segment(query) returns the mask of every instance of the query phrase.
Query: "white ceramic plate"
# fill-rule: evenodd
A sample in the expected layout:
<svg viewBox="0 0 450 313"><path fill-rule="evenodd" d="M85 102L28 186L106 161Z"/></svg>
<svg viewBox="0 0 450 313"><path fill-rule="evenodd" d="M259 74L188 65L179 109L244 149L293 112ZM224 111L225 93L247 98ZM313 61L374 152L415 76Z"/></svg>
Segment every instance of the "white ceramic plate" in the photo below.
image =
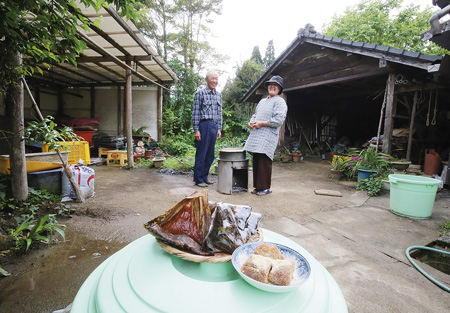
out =
<svg viewBox="0 0 450 313"><path fill-rule="evenodd" d="M255 247L264 243L264 242L254 242L245 244L236 249L232 255L232 264L241 277L254 287L264 291L276 293L288 292L294 290L307 281L311 273L311 268L307 260L298 252L290 248L280 244L269 242L265 242L267 244L271 244L277 246L284 258L295 263L295 270L293 274L294 277L289 286L282 286L271 284L262 283L249 277L241 272L241 267L247 260L254 251Z"/></svg>

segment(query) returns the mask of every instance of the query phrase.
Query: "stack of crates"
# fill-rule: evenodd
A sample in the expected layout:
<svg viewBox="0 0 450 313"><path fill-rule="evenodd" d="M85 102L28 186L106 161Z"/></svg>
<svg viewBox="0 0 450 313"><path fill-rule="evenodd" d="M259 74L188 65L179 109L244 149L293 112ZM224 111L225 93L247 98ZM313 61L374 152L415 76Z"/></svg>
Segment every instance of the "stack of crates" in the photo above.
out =
<svg viewBox="0 0 450 313"><path fill-rule="evenodd" d="M83 160L82 164L90 164L90 154L89 145L88 141L73 141L75 142L69 141L71 142L58 142L58 144L62 146L67 146L69 149L65 150L61 147L59 151L68 151L68 164L70 165L74 164L78 164L80 159ZM55 150L48 151L50 144L48 143L42 143L42 152L51 152Z"/></svg>

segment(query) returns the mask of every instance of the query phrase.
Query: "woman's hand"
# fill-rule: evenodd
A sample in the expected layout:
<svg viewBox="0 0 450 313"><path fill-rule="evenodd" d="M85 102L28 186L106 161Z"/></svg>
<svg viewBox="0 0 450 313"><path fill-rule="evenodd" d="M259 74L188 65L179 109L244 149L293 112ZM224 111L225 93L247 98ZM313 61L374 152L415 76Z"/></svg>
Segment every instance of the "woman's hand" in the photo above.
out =
<svg viewBox="0 0 450 313"><path fill-rule="evenodd" d="M248 124L248 128L251 129L256 128L258 129L262 127L267 126L268 123L265 121L256 121L254 122L249 122Z"/></svg>

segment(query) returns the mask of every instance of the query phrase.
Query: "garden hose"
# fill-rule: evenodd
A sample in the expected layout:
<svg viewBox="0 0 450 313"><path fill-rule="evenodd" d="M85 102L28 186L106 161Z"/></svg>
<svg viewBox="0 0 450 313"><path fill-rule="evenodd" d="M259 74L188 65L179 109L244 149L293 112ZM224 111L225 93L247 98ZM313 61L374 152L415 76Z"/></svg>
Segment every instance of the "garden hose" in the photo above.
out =
<svg viewBox="0 0 450 313"><path fill-rule="evenodd" d="M418 271L435 284L441 288L448 292L450 292L450 288L447 286L439 282L433 278L417 265L412 259L410 255L410 251L414 249L419 249L432 251L441 253L448 254L450 255L450 252L437 249L424 246L411 246L406 249L406 255L408 259L411 263Z"/></svg>

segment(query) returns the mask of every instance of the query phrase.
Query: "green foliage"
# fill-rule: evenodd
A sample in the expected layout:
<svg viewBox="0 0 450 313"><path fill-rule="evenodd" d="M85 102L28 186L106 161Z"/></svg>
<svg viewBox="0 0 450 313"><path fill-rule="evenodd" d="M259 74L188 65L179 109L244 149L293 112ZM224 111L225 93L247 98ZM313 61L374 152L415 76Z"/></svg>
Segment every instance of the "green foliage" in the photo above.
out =
<svg viewBox="0 0 450 313"><path fill-rule="evenodd" d="M150 136L150 134L144 130L148 128L147 126L142 126L137 129L132 129L132 135L141 136Z"/></svg>
<svg viewBox="0 0 450 313"><path fill-rule="evenodd" d="M390 163L393 157L387 154L380 152L376 153L374 147L369 147L366 149L359 150L357 149L351 149L346 157L349 157L345 162L348 167L352 173L356 174L358 169L376 171L380 173L390 169Z"/></svg>
<svg viewBox="0 0 450 313"><path fill-rule="evenodd" d="M438 232L440 236L444 235L448 233L450 233L450 220L445 221L443 224L440 225L441 230Z"/></svg>
<svg viewBox="0 0 450 313"><path fill-rule="evenodd" d="M0 266L0 274L4 276L10 276L11 274L2 268Z"/></svg>
<svg viewBox="0 0 450 313"><path fill-rule="evenodd" d="M50 63L60 63L69 62L76 65L76 56L80 54L86 46L85 42L77 37L77 26L88 32L90 23L98 26L98 21L91 21L83 15L74 1L60 0L45 1L37 0L18 1L14 0L5 0L0 2L0 38L0 94L6 93L10 85L15 84L21 76L31 75L35 72L43 73L38 63L48 67ZM103 6L114 4L117 10L128 19L139 19L139 15L134 8L135 0L124 1L120 0L80 0L80 3L93 8L97 11ZM16 59L17 53L23 54L23 63L18 65Z"/></svg>
<svg viewBox="0 0 450 313"><path fill-rule="evenodd" d="M192 120L192 109L194 100L194 96L198 86L205 82L201 76L190 71L183 66L182 62L177 59L175 60L169 61L169 65L179 78L181 82L173 87L170 96L168 95L164 98L163 113L163 134L170 136L174 136L180 134L185 134L190 131L193 139Z"/></svg>
<svg viewBox="0 0 450 313"><path fill-rule="evenodd" d="M176 156L183 156L195 150L194 143L194 139L193 132L189 132L186 134L180 134L172 136L163 136L163 141L159 145L161 149L168 152L168 154Z"/></svg>
<svg viewBox="0 0 450 313"><path fill-rule="evenodd" d="M58 142L75 141L81 138L74 133L73 133L72 129L66 126L62 128L56 129L57 125L54 121L54 118L48 115L43 121L39 122L35 121L29 122L27 127L24 130L24 137L21 139L24 139L36 142L44 142L50 144L48 148L49 151L59 148L64 149L68 149L68 146L58 144Z"/></svg>
<svg viewBox="0 0 450 313"><path fill-rule="evenodd" d="M333 161L329 162L334 170L343 170L347 169L348 165L343 156L338 156L334 158L333 157Z"/></svg>
<svg viewBox="0 0 450 313"><path fill-rule="evenodd" d="M374 175L369 178L370 179L365 179L360 182L356 187L357 190L366 190L368 195L372 197L372 196L376 196L380 193L382 185L382 180L380 176Z"/></svg>
<svg viewBox="0 0 450 313"><path fill-rule="evenodd" d="M252 53L250 60L255 62L259 64L262 64L263 62L261 54L259 47L260 46L255 46Z"/></svg>
<svg viewBox="0 0 450 313"><path fill-rule="evenodd" d="M52 215L45 215L44 217L34 220L31 216L25 221L16 229L11 232L11 237L15 238L17 242L16 245L18 247L22 247L25 243L27 252L33 241L43 241L49 244L52 236L56 232L60 234L65 241L65 233L60 227L67 227L62 224L47 222ZM50 236L50 240L47 236L48 233Z"/></svg>
<svg viewBox="0 0 450 313"><path fill-rule="evenodd" d="M387 46L433 55L443 55L447 51L433 43L421 41L420 34L430 28L429 22L431 15L437 10L427 6L424 10L420 11L420 6L411 4L405 7L402 7L403 0L361 0L357 5L347 7L341 16L334 16L329 24L325 26L324 35L336 37L351 40Z"/></svg>
<svg viewBox="0 0 450 313"><path fill-rule="evenodd" d="M138 162L134 162L134 168L146 167L150 167L149 168L153 166L153 161L149 159L141 158L140 159L136 161Z"/></svg>
<svg viewBox="0 0 450 313"><path fill-rule="evenodd" d="M175 158L171 157L166 159L163 164L161 168L165 168L178 171L185 172L192 170L194 165L195 161L194 157L190 156L186 156L186 157L179 158Z"/></svg>
<svg viewBox="0 0 450 313"><path fill-rule="evenodd" d="M273 43L273 40L270 40L266 49L265 55L263 61L264 65L267 67L268 67L272 64L275 59L275 51Z"/></svg>
<svg viewBox="0 0 450 313"><path fill-rule="evenodd" d="M25 246L27 251L33 241L42 240L48 243L51 241L41 237L47 234L52 235L56 232L60 233L64 240L65 235L62 229L63 225L58 224L55 216L65 216L70 217L73 211L70 207L59 202L61 196L50 193L45 190L37 190L29 188L29 193L26 201L19 206L14 205L14 200L11 195L11 191L8 180L4 178L0 182L0 233L10 233L11 237L18 248Z"/></svg>
<svg viewBox="0 0 450 313"><path fill-rule="evenodd" d="M253 60L246 60L242 66L237 68L234 80L228 80L222 93L224 105L223 107L225 112L229 110L230 114L224 120L225 122L230 124L230 129L235 135L247 130L247 126L248 120L253 113L255 108L254 105L247 103L242 103L241 99L245 93L261 75L264 72L265 68L264 64L256 62ZM237 123L239 126L235 127Z"/></svg>

